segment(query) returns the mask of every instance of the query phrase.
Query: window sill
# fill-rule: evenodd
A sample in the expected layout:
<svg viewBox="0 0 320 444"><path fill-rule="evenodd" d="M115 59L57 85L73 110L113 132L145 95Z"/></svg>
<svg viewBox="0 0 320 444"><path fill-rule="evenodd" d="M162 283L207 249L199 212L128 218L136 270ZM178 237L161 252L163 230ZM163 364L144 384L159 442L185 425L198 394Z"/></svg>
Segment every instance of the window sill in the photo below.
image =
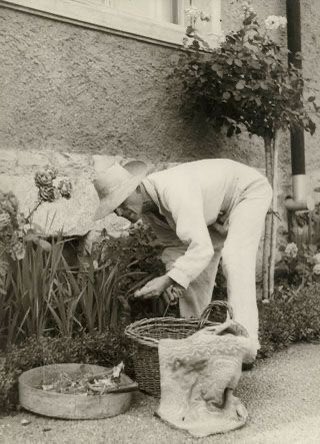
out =
<svg viewBox="0 0 320 444"><path fill-rule="evenodd" d="M68 0L0 0L0 7L5 7L48 18L106 32L112 33L165 46L172 46L176 47L181 46L185 31L184 27L169 23L165 23L123 13L116 11L111 8L88 5Z"/></svg>

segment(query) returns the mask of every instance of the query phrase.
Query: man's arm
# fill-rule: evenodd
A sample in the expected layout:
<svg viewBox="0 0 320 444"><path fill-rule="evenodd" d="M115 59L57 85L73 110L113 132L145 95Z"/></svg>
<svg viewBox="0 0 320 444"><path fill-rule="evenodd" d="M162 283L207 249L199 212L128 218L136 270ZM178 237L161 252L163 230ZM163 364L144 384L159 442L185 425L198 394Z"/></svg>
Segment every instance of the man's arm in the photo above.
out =
<svg viewBox="0 0 320 444"><path fill-rule="evenodd" d="M205 220L202 195L200 187L184 177L174 177L170 182L168 181L163 191L157 193L164 208L171 214L176 226L176 233L179 238L184 244L188 245L186 252L176 260L170 270L164 275L151 280L141 289L135 292L135 296L147 298L157 296L161 294L174 283L186 289L191 281L193 280L206 268L213 256L214 252L208 229Z"/></svg>
<svg viewBox="0 0 320 444"><path fill-rule="evenodd" d="M163 199L163 203L165 207L171 214L176 226L176 234L183 243L188 245L186 252L176 260L167 275L176 282L185 288L206 268L213 256L214 252L211 240L205 219L202 194L199 186L188 180L184 181L179 180L167 187L164 193Z"/></svg>

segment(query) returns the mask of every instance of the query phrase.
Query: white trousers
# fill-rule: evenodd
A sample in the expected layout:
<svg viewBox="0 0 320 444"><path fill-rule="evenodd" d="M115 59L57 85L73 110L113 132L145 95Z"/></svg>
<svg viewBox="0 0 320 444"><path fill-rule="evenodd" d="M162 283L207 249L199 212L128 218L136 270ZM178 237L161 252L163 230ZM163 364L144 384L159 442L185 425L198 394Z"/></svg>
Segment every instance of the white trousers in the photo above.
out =
<svg viewBox="0 0 320 444"><path fill-rule="evenodd" d="M233 308L234 320L242 324L247 330L250 336L257 344L259 348L258 335L258 312L256 298L256 258L260 240L264 227L265 217L271 202L272 190L267 180L263 178L247 190L232 210L229 217L229 223L227 232L225 236L214 230L209 229L214 249L214 255L209 265L195 280L191 282L185 293L184 297L179 300L180 315L187 318L192 317L199 317L203 310L211 301L217 271L221 256L223 269L227 282L228 301ZM168 247L163 251L162 259L168 271L176 259L186 251L186 246L182 245L175 247Z"/></svg>

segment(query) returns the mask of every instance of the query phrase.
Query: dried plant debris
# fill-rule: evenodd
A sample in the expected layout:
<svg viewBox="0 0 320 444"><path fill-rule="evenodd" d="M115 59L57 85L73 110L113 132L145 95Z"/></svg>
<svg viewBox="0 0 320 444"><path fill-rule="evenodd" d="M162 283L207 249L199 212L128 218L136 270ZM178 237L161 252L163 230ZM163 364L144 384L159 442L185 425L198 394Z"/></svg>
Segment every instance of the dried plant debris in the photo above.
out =
<svg viewBox="0 0 320 444"><path fill-rule="evenodd" d="M87 373L81 369L76 373L70 374L66 372L61 372L53 378L52 376L44 377L39 387L37 387L45 391L67 394L76 394L99 395L112 392L123 391L124 386L121 380L121 375L124 369L124 365L123 362L111 369L99 374L95 374ZM129 392L130 387L127 387Z"/></svg>

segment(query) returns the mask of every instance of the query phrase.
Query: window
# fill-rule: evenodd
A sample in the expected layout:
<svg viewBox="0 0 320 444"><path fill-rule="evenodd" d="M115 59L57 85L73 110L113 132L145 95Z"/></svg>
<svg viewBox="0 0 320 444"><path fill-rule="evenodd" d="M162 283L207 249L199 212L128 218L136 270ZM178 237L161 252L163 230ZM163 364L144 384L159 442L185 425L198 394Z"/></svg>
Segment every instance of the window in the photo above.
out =
<svg viewBox="0 0 320 444"><path fill-rule="evenodd" d="M71 0L76 3L80 3L100 7L110 8L114 11L121 13L142 17L153 20L158 20L164 22L178 24L179 22L179 13L178 15L179 4L184 3L179 0Z"/></svg>
<svg viewBox="0 0 320 444"><path fill-rule="evenodd" d="M150 19L160 20L164 22L175 23L179 23L175 20L177 19L174 13L174 10L178 2L174 0L110 0L109 2L111 7L114 9L124 13L141 16Z"/></svg>
<svg viewBox="0 0 320 444"><path fill-rule="evenodd" d="M55 19L68 21L99 29L103 28L112 32L128 35L146 40L172 44L181 44L185 29L190 20L185 11L191 6L198 8L206 15L207 21L198 21L199 32L206 35L220 34L220 21L221 11L220 6L221 0L53 0L6 0L6 5L21 10L50 17Z"/></svg>

